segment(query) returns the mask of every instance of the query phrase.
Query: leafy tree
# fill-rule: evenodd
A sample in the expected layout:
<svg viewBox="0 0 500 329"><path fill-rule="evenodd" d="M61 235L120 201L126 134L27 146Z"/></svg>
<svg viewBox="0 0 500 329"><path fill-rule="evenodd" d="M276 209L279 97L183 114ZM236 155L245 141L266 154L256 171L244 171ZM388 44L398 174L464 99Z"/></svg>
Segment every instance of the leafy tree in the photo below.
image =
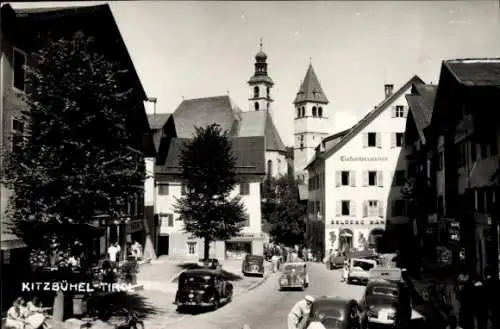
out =
<svg viewBox="0 0 500 329"><path fill-rule="evenodd" d="M295 245L304 243L306 226L305 219L305 206L299 202L298 186L298 182L291 177L285 176L276 179L272 178L268 179L264 182L264 190L263 194L266 202L263 205L263 214L271 226L271 235L277 243L282 243L287 246L291 247Z"/></svg>
<svg viewBox="0 0 500 329"><path fill-rule="evenodd" d="M4 182L13 192L7 212L11 225L11 231L23 239L31 250L31 263L34 271L50 272L50 276L57 279L71 279L73 274L68 265L68 258L73 251L79 253L92 247L90 237L94 227L89 225L96 213L104 213L116 218L122 218L128 213L124 206L129 199L142 191L145 174L143 154L130 147L131 136L127 126L127 118L134 109L130 107L132 91L122 88L125 72L115 64L109 61L98 51L93 40L80 32L67 39L46 39L35 55L36 63L26 68L28 82L26 100L29 110L23 111L21 116L27 129L24 137L12 136L13 149L5 154ZM54 317L59 320L63 315L64 295L58 294L55 299ZM82 263L83 268L89 264Z"/></svg>
<svg viewBox="0 0 500 329"><path fill-rule="evenodd" d="M211 242L217 240L226 240L238 234L243 226L243 222L248 218L245 208L239 196L231 198L230 194L233 190L237 182L236 169L236 159L232 151L232 146L227 132L223 132L218 124L213 124L206 127L197 127L194 138L185 143L181 149L179 156L182 169L182 178L187 188L186 195L176 200L175 209L184 221L185 231L191 234L195 237L204 239L204 258L209 259L209 247Z"/></svg>

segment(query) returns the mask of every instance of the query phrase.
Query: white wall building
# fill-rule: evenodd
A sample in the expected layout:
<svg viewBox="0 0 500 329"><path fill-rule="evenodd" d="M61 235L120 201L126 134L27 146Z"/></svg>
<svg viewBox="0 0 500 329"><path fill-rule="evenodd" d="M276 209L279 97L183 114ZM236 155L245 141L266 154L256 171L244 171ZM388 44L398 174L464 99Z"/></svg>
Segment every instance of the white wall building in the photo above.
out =
<svg viewBox="0 0 500 329"><path fill-rule="evenodd" d="M424 83L416 75L394 93L392 85L385 85L386 98L359 122L348 130L341 133L335 138L327 138L318 149L316 155L307 167L310 182L308 210L311 220L324 220L324 237L316 237L324 240L324 251L326 255L332 250L349 248L364 249L370 244L374 244L377 236L381 234L388 223L406 217L406 203L400 195L400 190L406 179L406 158L402 150L407 112L405 95L410 93L412 83Z"/></svg>

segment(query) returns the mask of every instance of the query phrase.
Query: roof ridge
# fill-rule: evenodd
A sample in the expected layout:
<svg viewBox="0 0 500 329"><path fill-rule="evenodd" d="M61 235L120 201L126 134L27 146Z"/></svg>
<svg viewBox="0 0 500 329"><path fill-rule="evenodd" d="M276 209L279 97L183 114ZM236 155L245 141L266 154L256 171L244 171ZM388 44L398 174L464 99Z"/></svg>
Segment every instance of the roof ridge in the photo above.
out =
<svg viewBox="0 0 500 329"><path fill-rule="evenodd" d="M400 97L402 92L410 87L415 82L425 83L419 76L415 74L405 83L400 87L390 96L386 98L370 111L349 130L346 135L342 137L340 141L331 149L323 153L319 156L314 156L313 160L308 163L306 167L307 168L313 164L319 157L326 158L334 154L339 150L353 137L357 135L359 131L359 127L364 124L369 124L370 121L376 118L376 116L384 111L391 102Z"/></svg>

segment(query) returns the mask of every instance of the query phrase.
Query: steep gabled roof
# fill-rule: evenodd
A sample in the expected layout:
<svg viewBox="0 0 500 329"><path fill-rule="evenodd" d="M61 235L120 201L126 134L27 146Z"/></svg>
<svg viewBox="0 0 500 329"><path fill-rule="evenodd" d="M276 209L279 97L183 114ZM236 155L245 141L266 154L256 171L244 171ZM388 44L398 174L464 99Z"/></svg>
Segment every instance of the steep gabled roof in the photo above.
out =
<svg viewBox="0 0 500 329"><path fill-rule="evenodd" d="M268 111L250 111L241 113L241 120L239 123L239 128L237 134L238 137L265 136L266 142L266 151L277 151L286 153L286 148Z"/></svg>
<svg viewBox="0 0 500 329"><path fill-rule="evenodd" d="M459 83L465 86L500 86L500 58L484 58L480 59L459 59L447 60L443 62L443 65L447 67Z"/></svg>
<svg viewBox="0 0 500 329"><path fill-rule="evenodd" d="M175 129L178 138L190 138L194 136L195 132L195 127L203 127L215 123L219 124L223 130L227 130L229 133L233 132L241 115L241 110L237 108L228 96L217 96L211 97L185 100L180 104L173 114Z"/></svg>
<svg viewBox="0 0 500 329"><path fill-rule="evenodd" d="M236 137L231 139L232 149L236 158L236 173L240 175L265 175L265 144L263 135L258 137ZM160 175L164 174L171 175L179 175L182 173L182 169L180 165L180 151L184 143L190 140L186 138L170 138L167 157L164 164L158 165L155 166L155 172Z"/></svg>
<svg viewBox="0 0 500 329"><path fill-rule="evenodd" d="M425 129L429 126L431 122L437 88L437 85L426 85L421 84L414 86L414 93L410 95L405 95L409 106L409 113L413 118L416 127L421 140L424 144L426 143L425 132L424 134Z"/></svg>
<svg viewBox="0 0 500 329"><path fill-rule="evenodd" d="M172 114L170 113L161 113L157 114L149 114L148 117L148 121L151 129L155 130L158 129L162 128Z"/></svg>
<svg viewBox="0 0 500 329"><path fill-rule="evenodd" d="M312 64L310 64L307 71L304 79L300 87L295 99L293 103L295 104L305 102L314 102L324 104L328 104L329 102L324 93L314 70Z"/></svg>
<svg viewBox="0 0 500 329"><path fill-rule="evenodd" d="M424 84L424 81L415 75L401 87L395 92L390 96L385 99L349 130L349 132L332 148L314 157L314 158L306 167L306 169L313 165L316 161L320 160L324 160L328 158L339 150L367 126L377 118L381 114L398 98L413 84Z"/></svg>

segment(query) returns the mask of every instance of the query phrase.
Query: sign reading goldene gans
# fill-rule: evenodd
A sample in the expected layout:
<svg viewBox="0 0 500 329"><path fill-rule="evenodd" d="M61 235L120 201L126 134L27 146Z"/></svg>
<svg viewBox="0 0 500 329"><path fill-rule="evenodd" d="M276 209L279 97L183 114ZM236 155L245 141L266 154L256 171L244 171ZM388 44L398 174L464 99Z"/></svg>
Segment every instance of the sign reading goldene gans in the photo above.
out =
<svg viewBox="0 0 500 329"><path fill-rule="evenodd" d="M340 159L341 161L346 162L354 162L367 161L371 162L376 161L388 161L388 158L386 157L371 157L353 156L341 156Z"/></svg>

